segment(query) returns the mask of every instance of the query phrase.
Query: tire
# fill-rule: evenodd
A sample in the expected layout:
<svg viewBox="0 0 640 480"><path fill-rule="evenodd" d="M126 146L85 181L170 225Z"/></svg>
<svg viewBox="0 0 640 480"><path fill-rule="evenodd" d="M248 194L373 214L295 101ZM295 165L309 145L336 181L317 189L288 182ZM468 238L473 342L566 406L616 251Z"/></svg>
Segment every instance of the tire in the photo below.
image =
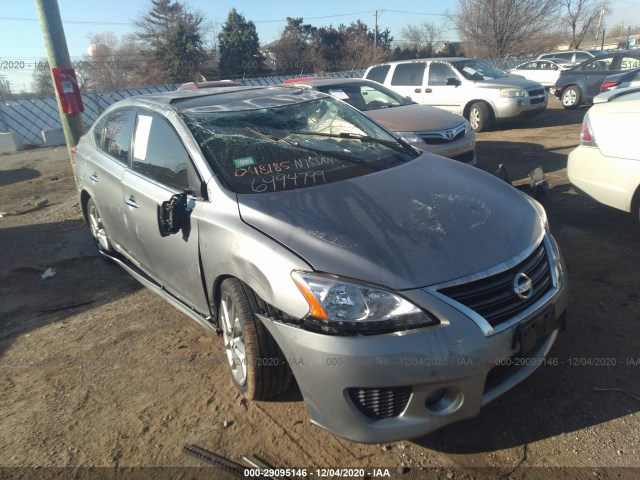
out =
<svg viewBox="0 0 640 480"><path fill-rule="evenodd" d="M96 245L98 252L112 254L113 250L105 229L97 207L92 198L88 198L86 209L87 213L87 220L92 237Z"/></svg>
<svg viewBox="0 0 640 480"><path fill-rule="evenodd" d="M252 400L264 400L280 394L287 390L291 382L292 374L281 351L273 338L254 313L259 310L256 297L252 290L238 279L230 278L222 282L219 309L219 325L223 332L223 339L233 383L246 398Z"/></svg>
<svg viewBox="0 0 640 480"><path fill-rule="evenodd" d="M570 86L563 91L560 98L563 106L566 109L575 109L579 107L581 103L581 94L580 89L576 86Z"/></svg>
<svg viewBox="0 0 640 480"><path fill-rule="evenodd" d="M487 105L483 102L477 102L472 104L469 111L469 121L473 131L478 132L486 131L489 127L491 122L491 117Z"/></svg>

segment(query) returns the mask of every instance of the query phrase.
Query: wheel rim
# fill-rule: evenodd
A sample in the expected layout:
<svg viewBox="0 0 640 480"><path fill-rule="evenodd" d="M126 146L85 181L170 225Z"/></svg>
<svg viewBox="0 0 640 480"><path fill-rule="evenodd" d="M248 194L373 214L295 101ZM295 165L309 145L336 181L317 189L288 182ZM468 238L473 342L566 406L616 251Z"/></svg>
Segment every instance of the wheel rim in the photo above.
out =
<svg viewBox="0 0 640 480"><path fill-rule="evenodd" d="M91 233L94 239L99 250L108 250L109 246L108 239L100 216L96 206L92 203L89 210L89 221Z"/></svg>
<svg viewBox="0 0 640 480"><path fill-rule="evenodd" d="M480 113L478 109L476 108L472 108L470 112L470 116L469 121L471 126L473 130L477 129L480 124Z"/></svg>
<svg viewBox="0 0 640 480"><path fill-rule="evenodd" d="M245 347L242 324L239 318L235 303L228 292L224 292L221 299L221 315L223 331L223 339L228 361L232 375L236 383L240 386L245 386L247 378L247 367Z"/></svg>
<svg viewBox="0 0 640 480"><path fill-rule="evenodd" d="M577 94L574 89L569 89L563 93L563 105L568 106L573 106L576 102L577 98Z"/></svg>

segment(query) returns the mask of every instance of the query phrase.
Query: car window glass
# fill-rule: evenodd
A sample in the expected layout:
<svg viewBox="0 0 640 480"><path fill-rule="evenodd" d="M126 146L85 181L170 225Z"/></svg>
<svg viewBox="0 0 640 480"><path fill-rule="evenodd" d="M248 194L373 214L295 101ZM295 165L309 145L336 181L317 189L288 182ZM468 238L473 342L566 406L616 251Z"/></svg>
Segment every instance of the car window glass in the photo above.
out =
<svg viewBox="0 0 640 480"><path fill-rule="evenodd" d="M370 70L365 78L375 81L379 83L383 83L390 68L389 64L383 66L375 67Z"/></svg>
<svg viewBox="0 0 640 480"><path fill-rule="evenodd" d="M97 122L96 123L93 130L94 134L94 138L95 142L98 147L102 148L102 142L103 134L106 122L106 117L103 117Z"/></svg>
<svg viewBox="0 0 640 480"><path fill-rule="evenodd" d="M133 125L135 116L133 110L119 110L109 115L105 128L105 134L103 148L106 152L122 162L128 165L128 156L130 148Z"/></svg>
<svg viewBox="0 0 640 480"><path fill-rule="evenodd" d="M571 61L573 57L573 54L571 53L558 53L560 54L556 54L555 57Z"/></svg>
<svg viewBox="0 0 640 480"><path fill-rule="evenodd" d="M602 58L594 59L582 66L582 70L587 71L604 71L609 70L611 64L614 57L608 57L606 58Z"/></svg>
<svg viewBox="0 0 640 480"><path fill-rule="evenodd" d="M404 86L421 86L423 82L425 66L425 63L408 63L404 64L397 64L391 81L391 85Z"/></svg>
<svg viewBox="0 0 640 480"><path fill-rule="evenodd" d="M411 104L412 102L406 99L389 89L380 85L364 85L342 84L344 85L322 86L318 87L318 90L331 95L347 103L361 111L365 111Z"/></svg>
<svg viewBox="0 0 640 480"><path fill-rule="evenodd" d="M640 59L636 57L622 57L620 65L620 70L625 70L634 69L640 67Z"/></svg>
<svg viewBox="0 0 640 480"><path fill-rule="evenodd" d="M133 166L134 170L158 182L178 190L188 189L188 175L187 170L189 161L189 155L171 126L163 119L156 115L139 114L134 137Z"/></svg>
<svg viewBox="0 0 640 480"><path fill-rule="evenodd" d="M584 52L577 52L575 55L575 61L578 62L582 62L587 60L593 57L588 54Z"/></svg>
<svg viewBox="0 0 640 480"><path fill-rule="evenodd" d="M457 77L452 68L447 65L442 63L435 62L430 64L429 69L429 77L428 81L430 86L442 86L446 85L447 78L457 78Z"/></svg>

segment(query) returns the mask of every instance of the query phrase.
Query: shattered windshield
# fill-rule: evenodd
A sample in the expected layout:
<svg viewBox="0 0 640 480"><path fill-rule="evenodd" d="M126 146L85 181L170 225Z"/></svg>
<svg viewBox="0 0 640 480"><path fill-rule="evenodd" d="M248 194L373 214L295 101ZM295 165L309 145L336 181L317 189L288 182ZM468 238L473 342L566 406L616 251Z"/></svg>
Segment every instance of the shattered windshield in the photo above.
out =
<svg viewBox="0 0 640 480"><path fill-rule="evenodd" d="M214 171L229 189L238 193L257 193L281 191L314 186L350 178L389 168L413 159L418 155L412 148L402 143L363 115L346 105L331 98L323 98L302 103L244 111L184 111L182 115Z"/></svg>
<svg viewBox="0 0 640 480"><path fill-rule="evenodd" d="M474 59L452 62L453 65L466 79L474 81L483 80L488 80L506 77L505 73L493 67L482 61Z"/></svg>

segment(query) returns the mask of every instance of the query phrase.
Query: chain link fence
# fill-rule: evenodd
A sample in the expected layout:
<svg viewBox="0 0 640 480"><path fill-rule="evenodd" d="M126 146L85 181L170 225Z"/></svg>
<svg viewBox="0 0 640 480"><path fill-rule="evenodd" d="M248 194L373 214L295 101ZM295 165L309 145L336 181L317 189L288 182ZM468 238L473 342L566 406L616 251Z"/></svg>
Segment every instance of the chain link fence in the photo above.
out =
<svg viewBox="0 0 640 480"><path fill-rule="evenodd" d="M0 102L0 132L13 132L21 138L23 144L27 146L40 146L45 144L42 131L62 128L55 96L4 101ZM84 125L91 125L107 107L118 101L131 96L172 91L176 89L178 85L173 84L111 91L98 93L94 92L81 94L84 106L83 119ZM297 74L287 76L274 76L238 79L234 80L247 86L265 86L281 84L284 80L297 77ZM361 78L365 70L352 70L354 71L336 72L329 73L322 75L337 78Z"/></svg>

